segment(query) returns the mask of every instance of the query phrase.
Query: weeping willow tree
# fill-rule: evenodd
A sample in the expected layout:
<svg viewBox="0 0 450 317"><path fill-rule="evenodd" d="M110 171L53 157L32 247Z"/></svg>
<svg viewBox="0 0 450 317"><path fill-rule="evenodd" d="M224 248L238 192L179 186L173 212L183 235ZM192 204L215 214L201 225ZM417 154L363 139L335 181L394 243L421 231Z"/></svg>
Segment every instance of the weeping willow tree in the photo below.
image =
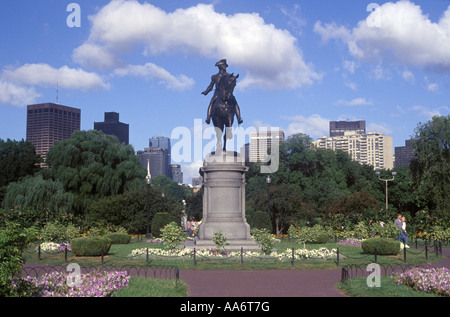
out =
<svg viewBox="0 0 450 317"><path fill-rule="evenodd" d="M30 176L23 177L20 181L10 183L7 188L7 192L3 204L6 210L17 208L21 208L22 212L33 213L36 219L42 219L42 214L45 214L45 219L49 220L56 218L62 213L67 213L71 211L73 204L73 195L64 191L64 187L61 182L48 179L44 179L42 175L38 175L34 177Z"/></svg>
<svg viewBox="0 0 450 317"><path fill-rule="evenodd" d="M85 213L91 201L99 198L113 195L122 194L128 189L132 188L142 183L146 173L134 151L133 146L121 144L115 136L107 135L100 131L92 130L88 131L75 131L70 139L55 144L47 154L46 162L50 167L51 178L62 183L65 191L73 194L73 209L76 214Z"/></svg>

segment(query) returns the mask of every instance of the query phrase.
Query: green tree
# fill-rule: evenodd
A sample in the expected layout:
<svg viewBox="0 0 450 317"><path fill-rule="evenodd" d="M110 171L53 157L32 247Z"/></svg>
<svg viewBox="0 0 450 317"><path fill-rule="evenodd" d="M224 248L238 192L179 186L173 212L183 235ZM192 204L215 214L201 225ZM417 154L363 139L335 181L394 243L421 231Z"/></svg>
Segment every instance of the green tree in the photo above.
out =
<svg viewBox="0 0 450 317"><path fill-rule="evenodd" d="M23 141L25 140L17 141L8 139L5 141L0 138L0 206L6 192L6 188L9 183L17 181L21 178L28 175L34 175L40 168L38 164L43 161L38 154L36 154L34 146L29 142Z"/></svg>
<svg viewBox="0 0 450 317"><path fill-rule="evenodd" d="M188 216L188 220L192 219L198 221L202 220L203 214L203 187L198 190L198 191L194 193L186 199L186 215Z"/></svg>
<svg viewBox="0 0 450 317"><path fill-rule="evenodd" d="M27 247L28 244L36 238L36 231L32 229L23 229L18 223L6 223L5 226L0 228L0 297L19 296L27 296L27 285L23 285L23 283L18 282L20 287L13 287L13 280L17 278L20 275L24 261L22 254L23 250Z"/></svg>
<svg viewBox="0 0 450 317"><path fill-rule="evenodd" d="M61 182L64 186L65 191L73 193L74 197L74 211L81 214L85 213L90 202L96 198L119 194L123 194L125 190L141 184L146 174L145 170L141 165L138 158L135 154L132 146L121 144L115 136L107 135L100 131L92 130L88 131L75 131L70 139L56 143L47 154L47 163L51 168L51 177Z"/></svg>
<svg viewBox="0 0 450 317"><path fill-rule="evenodd" d="M152 186L157 187L166 194L168 194L177 200L181 202L183 199L187 199L189 197L193 194L193 190L185 186L180 185L171 179L163 175L159 175L152 178L151 181Z"/></svg>
<svg viewBox="0 0 450 317"><path fill-rule="evenodd" d="M419 206L433 210L437 215L449 217L450 203L449 195L450 189L450 115L447 116L435 116L429 121L423 124L419 124L415 130L412 143L415 150L415 156L410 165L414 193Z"/></svg>
<svg viewBox="0 0 450 317"><path fill-rule="evenodd" d="M58 218L60 214L70 212L73 205L73 195L65 192L63 184L59 181L45 180L41 174L36 176L27 176L19 181L10 183L7 188L7 192L3 203L5 209L14 209L18 208L22 212L26 211L27 218L32 221L42 220L42 214L45 214L46 221Z"/></svg>
<svg viewBox="0 0 450 317"><path fill-rule="evenodd" d="M271 185L270 190L270 218L275 230L275 234L280 234L287 231L287 230L292 223L305 222L311 221L315 217L315 212L309 203L303 200L299 187L292 184L279 183L281 184ZM267 190L261 190L254 196L256 196L254 208L258 210L267 210Z"/></svg>
<svg viewBox="0 0 450 317"><path fill-rule="evenodd" d="M85 217L90 221L99 222L104 221L112 225L121 226L127 229L128 233L146 233L147 215L147 188L145 184L128 190L122 194L109 196L96 199L89 205L89 211ZM149 198L150 223L152 223L155 214L162 211L162 202L160 189L150 185ZM170 195L166 195L164 201L165 211L169 213L173 219L180 215L183 206Z"/></svg>

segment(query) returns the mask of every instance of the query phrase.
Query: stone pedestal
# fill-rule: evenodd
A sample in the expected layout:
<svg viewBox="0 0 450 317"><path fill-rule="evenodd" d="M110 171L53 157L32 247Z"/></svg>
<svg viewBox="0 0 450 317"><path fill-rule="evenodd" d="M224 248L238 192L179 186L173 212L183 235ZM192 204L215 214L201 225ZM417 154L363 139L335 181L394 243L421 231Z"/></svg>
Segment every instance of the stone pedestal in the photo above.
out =
<svg viewBox="0 0 450 317"><path fill-rule="evenodd" d="M196 247L203 248L216 248L215 244L212 240L214 232L222 232L226 237L229 245L224 248L227 250L240 250L241 246L245 250L260 250L260 246L255 241L250 238L250 227L246 221L245 214L245 173L248 169L245 165L245 161L235 152L222 152L217 154L213 153L206 157L203 165L200 169L200 173L203 177L203 217L202 222L199 228L199 240L196 241Z"/></svg>

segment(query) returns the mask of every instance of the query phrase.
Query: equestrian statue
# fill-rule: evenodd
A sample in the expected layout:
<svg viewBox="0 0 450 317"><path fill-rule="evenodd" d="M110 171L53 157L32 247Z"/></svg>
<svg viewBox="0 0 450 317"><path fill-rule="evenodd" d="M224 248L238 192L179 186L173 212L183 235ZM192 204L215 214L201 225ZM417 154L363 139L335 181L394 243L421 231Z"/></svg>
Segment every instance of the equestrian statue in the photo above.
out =
<svg viewBox="0 0 450 317"><path fill-rule="evenodd" d="M222 134L223 136L223 151L226 151L226 140L232 138L231 128L233 124L235 114L239 125L243 122L240 113L240 108L233 94L234 89L236 85L236 81L240 74L234 76L234 73L230 74L226 72L227 64L226 59L222 59L214 65L219 68L219 72L211 77L211 83L202 94L206 96L215 86L215 90L210 102L207 112L206 123L210 124L211 118L215 128L217 140L216 151L217 152L222 150Z"/></svg>

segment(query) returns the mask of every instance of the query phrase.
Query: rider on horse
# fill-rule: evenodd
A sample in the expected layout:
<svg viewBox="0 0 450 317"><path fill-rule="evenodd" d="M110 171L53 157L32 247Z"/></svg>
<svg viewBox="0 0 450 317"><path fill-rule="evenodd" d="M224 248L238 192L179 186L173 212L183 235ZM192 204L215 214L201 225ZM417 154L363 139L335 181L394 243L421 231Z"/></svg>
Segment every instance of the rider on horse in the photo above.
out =
<svg viewBox="0 0 450 317"><path fill-rule="evenodd" d="M218 62L214 65L219 68L219 72L211 77L211 82L205 91L202 92L202 94L206 95L213 89L214 85L216 88L210 102L207 113L207 117L205 121L208 125L213 114L213 107L218 97L219 92L219 88L222 79L226 80L229 78L230 74L225 71L228 66L225 59L223 59ZM231 101L234 105L234 111L236 115L239 124L243 123L243 120L240 115L240 108L233 95L231 95Z"/></svg>

